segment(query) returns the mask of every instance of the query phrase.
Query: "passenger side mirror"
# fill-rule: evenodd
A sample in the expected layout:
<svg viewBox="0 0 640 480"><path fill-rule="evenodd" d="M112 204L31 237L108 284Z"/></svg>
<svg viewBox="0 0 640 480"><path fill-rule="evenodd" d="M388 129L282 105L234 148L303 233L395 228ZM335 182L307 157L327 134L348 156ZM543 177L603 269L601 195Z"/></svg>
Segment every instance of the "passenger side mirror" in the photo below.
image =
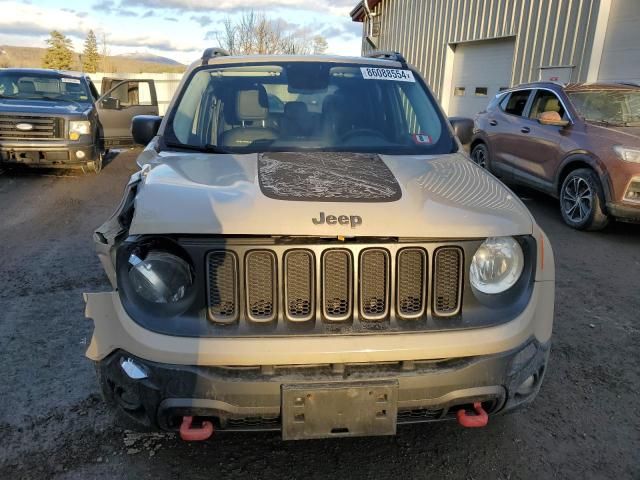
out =
<svg viewBox="0 0 640 480"><path fill-rule="evenodd" d="M133 117L131 131L135 143L140 145L145 146L157 135L162 119L160 116L146 115L140 115Z"/></svg>
<svg viewBox="0 0 640 480"><path fill-rule="evenodd" d="M538 119L539 123L543 125L547 125L563 127L567 126L570 122L561 118L558 112L554 111L545 111L539 115Z"/></svg>
<svg viewBox="0 0 640 480"><path fill-rule="evenodd" d="M455 134L463 145L471 143L473 135L474 123L473 119L464 117L450 117L449 120Z"/></svg>
<svg viewBox="0 0 640 480"><path fill-rule="evenodd" d="M101 101L101 105L103 109L115 110L119 110L121 108L120 101L119 99L111 97L104 97Z"/></svg>

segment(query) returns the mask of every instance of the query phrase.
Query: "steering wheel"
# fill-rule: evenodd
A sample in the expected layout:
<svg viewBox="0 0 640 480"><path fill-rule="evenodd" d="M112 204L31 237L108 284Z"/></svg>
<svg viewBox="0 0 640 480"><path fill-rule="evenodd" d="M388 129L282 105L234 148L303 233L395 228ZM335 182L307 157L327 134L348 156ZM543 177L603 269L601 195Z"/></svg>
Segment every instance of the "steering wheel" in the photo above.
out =
<svg viewBox="0 0 640 480"><path fill-rule="evenodd" d="M347 132L340 137L340 142L345 142L353 137L362 136L368 136L385 137L380 131L374 129L366 128L359 128L357 129L351 130Z"/></svg>

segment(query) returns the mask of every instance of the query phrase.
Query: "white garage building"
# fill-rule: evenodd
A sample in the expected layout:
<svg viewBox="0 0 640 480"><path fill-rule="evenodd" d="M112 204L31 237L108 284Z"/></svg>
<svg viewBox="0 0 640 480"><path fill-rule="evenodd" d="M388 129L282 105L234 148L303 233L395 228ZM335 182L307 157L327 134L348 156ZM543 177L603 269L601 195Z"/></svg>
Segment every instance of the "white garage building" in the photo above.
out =
<svg viewBox="0 0 640 480"><path fill-rule="evenodd" d="M564 82L579 82L605 80L620 80L640 82L640 0L362 0L351 12L352 20L363 23L363 53L373 50L391 50L400 52L421 71L449 115L472 115L485 107L489 99L503 89L517 84L540 80Z"/></svg>

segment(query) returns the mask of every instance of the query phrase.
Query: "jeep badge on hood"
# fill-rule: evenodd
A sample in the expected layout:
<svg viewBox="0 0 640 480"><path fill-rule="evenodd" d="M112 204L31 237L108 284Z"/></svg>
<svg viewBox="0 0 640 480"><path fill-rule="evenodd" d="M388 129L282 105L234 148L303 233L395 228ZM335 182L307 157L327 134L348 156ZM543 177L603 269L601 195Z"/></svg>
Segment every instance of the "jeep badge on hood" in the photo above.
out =
<svg viewBox="0 0 640 480"><path fill-rule="evenodd" d="M326 215L326 217L324 212L320 212L319 218L312 218L313 223L316 225L320 225L324 224L333 225L337 224L344 225L351 225L351 228L356 228L357 226L362 224L362 219L360 216L354 215L349 216L345 215L341 215L337 216L333 215Z"/></svg>

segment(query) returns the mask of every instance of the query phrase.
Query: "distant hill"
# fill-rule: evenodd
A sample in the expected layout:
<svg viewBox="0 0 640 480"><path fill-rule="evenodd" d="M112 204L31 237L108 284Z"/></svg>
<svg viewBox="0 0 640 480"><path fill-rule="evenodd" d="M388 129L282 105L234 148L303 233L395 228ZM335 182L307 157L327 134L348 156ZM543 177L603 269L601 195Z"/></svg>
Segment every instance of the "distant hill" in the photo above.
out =
<svg viewBox="0 0 640 480"><path fill-rule="evenodd" d="M112 73L122 72L133 73L180 73L185 71L185 66L169 58L148 54L133 54L127 55L108 56L105 63L97 70ZM42 62L46 49L34 47L0 46L0 68L13 67L27 67L38 68L42 67ZM81 70L80 56L76 53L72 70Z"/></svg>
<svg viewBox="0 0 640 480"><path fill-rule="evenodd" d="M167 57L152 54L141 52L131 53L117 55L117 56L113 58L120 58L124 59L135 60L148 63L152 63L169 65L178 66L184 66L179 62Z"/></svg>

